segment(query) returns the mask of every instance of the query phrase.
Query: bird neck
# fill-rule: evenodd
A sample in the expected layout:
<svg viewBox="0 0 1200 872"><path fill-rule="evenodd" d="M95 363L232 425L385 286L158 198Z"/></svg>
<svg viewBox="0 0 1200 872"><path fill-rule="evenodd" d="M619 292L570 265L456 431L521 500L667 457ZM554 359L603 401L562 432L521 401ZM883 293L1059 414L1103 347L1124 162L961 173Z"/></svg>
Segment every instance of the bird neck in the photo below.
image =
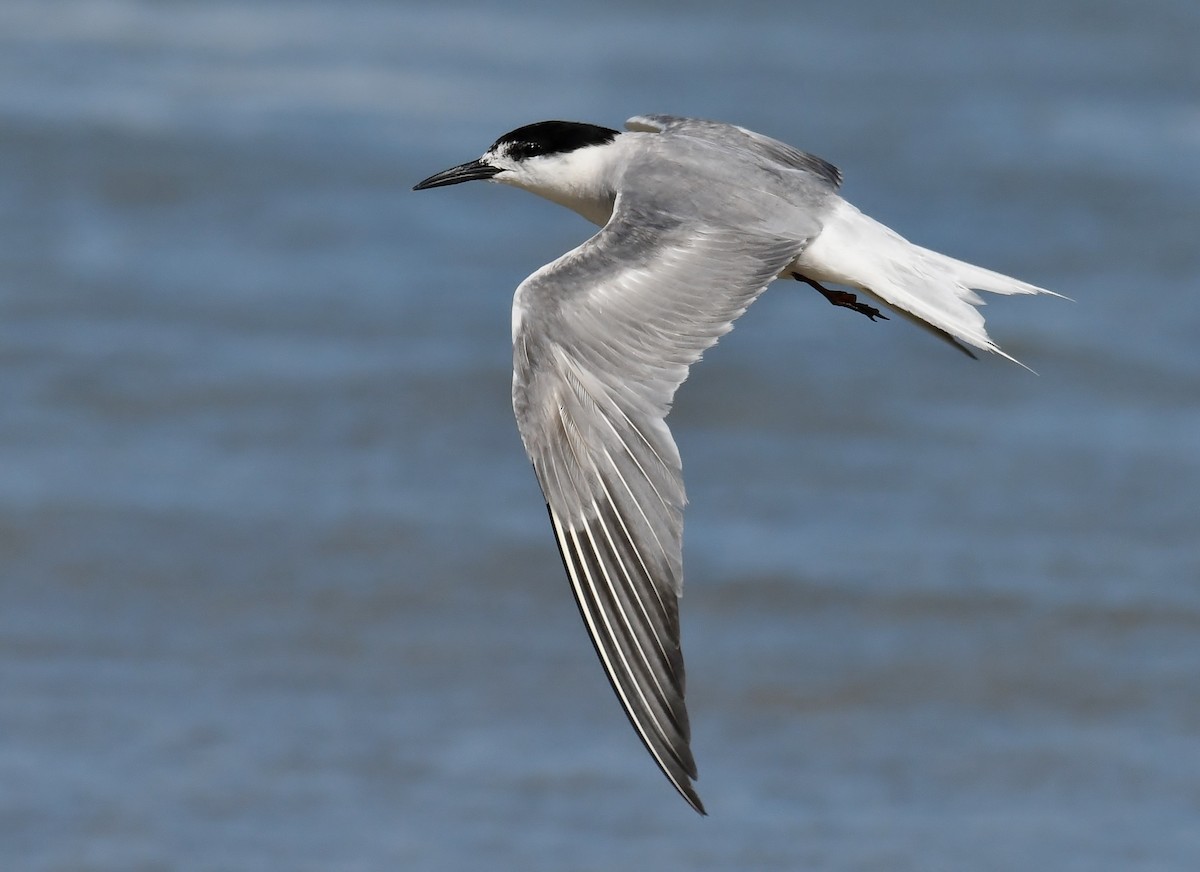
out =
<svg viewBox="0 0 1200 872"><path fill-rule="evenodd" d="M511 183L571 210L593 223L602 226L607 223L613 210L620 170L624 164L623 134L607 144L581 148L529 167L519 180L514 179Z"/></svg>

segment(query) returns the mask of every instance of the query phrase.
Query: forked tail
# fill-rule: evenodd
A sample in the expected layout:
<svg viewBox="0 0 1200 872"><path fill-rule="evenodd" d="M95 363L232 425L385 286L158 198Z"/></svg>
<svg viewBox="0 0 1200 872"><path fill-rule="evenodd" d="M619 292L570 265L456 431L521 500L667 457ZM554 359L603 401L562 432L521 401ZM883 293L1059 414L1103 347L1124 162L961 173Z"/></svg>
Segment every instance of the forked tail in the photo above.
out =
<svg viewBox="0 0 1200 872"><path fill-rule="evenodd" d="M808 278L854 287L870 295L912 321L962 349L961 342L999 355L1025 366L1004 351L987 335L983 316L976 307L986 304L975 290L1004 294L1059 294L913 244L843 200L839 199L820 233L794 263L794 268Z"/></svg>

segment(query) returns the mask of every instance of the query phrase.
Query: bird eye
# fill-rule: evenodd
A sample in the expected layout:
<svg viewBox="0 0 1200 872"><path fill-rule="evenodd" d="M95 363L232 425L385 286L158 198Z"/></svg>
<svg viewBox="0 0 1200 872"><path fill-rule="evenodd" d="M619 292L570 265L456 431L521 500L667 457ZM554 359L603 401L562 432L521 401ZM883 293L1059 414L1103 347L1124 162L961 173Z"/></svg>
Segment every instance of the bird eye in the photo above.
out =
<svg viewBox="0 0 1200 872"><path fill-rule="evenodd" d="M513 159L520 160L526 159L540 154L544 152L544 148L541 144L527 141L512 142L509 147L509 154Z"/></svg>

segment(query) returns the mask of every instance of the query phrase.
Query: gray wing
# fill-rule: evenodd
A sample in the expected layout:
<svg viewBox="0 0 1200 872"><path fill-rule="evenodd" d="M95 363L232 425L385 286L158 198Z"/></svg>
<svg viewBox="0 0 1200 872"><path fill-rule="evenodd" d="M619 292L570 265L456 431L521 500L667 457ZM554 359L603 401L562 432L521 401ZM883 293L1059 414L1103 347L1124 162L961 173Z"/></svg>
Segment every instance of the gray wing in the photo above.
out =
<svg viewBox="0 0 1200 872"><path fill-rule="evenodd" d="M609 222L594 238L533 274L519 287L514 302L514 407L519 429L548 504L550 520L579 609L612 686L638 735L677 790L700 812L704 809L690 782L696 775L684 696L684 668L679 635L678 598L682 588L682 514L685 498L679 453L664 420L690 365L723 334L803 246L804 240L689 223L667 216L645 196L620 194Z"/></svg>
<svg viewBox="0 0 1200 872"><path fill-rule="evenodd" d="M626 121L625 126L629 131L677 133L720 142L731 142L742 148L746 148L781 164L815 174L830 184L835 191L842 183L842 174L837 167L819 157L799 150L787 144L739 126L720 122L676 116L658 114L635 116Z"/></svg>

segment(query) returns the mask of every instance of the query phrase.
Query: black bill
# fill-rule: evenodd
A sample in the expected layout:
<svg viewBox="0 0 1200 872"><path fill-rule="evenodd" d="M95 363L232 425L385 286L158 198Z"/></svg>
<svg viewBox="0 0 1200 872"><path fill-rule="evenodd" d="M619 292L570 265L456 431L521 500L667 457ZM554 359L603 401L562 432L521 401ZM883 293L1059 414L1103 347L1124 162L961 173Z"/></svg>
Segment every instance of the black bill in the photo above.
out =
<svg viewBox="0 0 1200 872"><path fill-rule="evenodd" d="M483 180L490 179L502 170L476 159L430 176L414 186L413 191L456 184L474 180Z"/></svg>

